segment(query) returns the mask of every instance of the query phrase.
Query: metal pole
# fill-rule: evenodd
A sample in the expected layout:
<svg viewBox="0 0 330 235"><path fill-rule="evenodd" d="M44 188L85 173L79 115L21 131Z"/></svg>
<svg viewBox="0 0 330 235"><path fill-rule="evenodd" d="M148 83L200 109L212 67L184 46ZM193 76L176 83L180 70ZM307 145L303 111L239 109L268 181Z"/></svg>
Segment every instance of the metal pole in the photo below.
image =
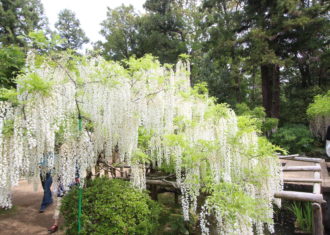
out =
<svg viewBox="0 0 330 235"><path fill-rule="evenodd" d="M78 234L80 234L81 230L81 222L82 206L82 188L80 184L80 183L79 181L78 188L79 186L78 193ZM82 131L82 120L80 114L78 117L78 128L79 132Z"/></svg>

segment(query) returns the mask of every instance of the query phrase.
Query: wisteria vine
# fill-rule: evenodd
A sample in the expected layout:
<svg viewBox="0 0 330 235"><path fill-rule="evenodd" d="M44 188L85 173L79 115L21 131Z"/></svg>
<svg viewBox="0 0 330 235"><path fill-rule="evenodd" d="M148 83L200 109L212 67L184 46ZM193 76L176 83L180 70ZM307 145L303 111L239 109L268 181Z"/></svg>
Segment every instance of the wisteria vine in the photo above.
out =
<svg viewBox="0 0 330 235"><path fill-rule="evenodd" d="M146 165L151 165L160 169L164 166L172 168L176 176L176 183L180 186L184 219L188 221L191 213L200 213L200 225L202 234L208 234L212 228L210 221L215 218L217 233L222 234L253 234L253 224L258 234L263 234L263 224L267 223L270 231L273 231L272 224L274 193L282 189L280 164L274 153L274 147L258 135L252 121L248 118L238 118L230 108L223 104L217 104L213 98L208 96L203 84L191 89L189 77L189 63L180 61L174 69L167 66L161 66L151 55L140 59L132 58L126 62L126 66L99 58L74 57L65 53L55 58L51 56L42 57L34 53L29 53L25 70L18 78L16 93L0 103L0 206L10 208L11 204L10 193L12 186L17 185L20 177L38 178L40 173L51 171L55 179L60 179L64 185L68 185L78 171L83 180L88 171L95 166L98 156L102 153L106 158L111 159L115 149L119 154L119 161L132 166L131 181L135 187L146 188ZM142 146L139 142L142 127L148 138ZM39 164L47 159L47 166L41 169ZM78 127L78 119L82 120L82 131Z"/></svg>

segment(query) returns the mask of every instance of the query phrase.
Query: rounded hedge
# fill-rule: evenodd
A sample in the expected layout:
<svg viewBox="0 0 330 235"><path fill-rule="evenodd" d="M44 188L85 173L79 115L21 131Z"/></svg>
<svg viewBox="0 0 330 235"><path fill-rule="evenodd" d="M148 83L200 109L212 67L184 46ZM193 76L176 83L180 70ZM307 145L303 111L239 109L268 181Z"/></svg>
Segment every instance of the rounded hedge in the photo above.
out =
<svg viewBox="0 0 330 235"><path fill-rule="evenodd" d="M97 235L101 234L104 235L143 235L152 234L158 225L158 221L161 210L158 204L150 199L148 194L132 187L130 183L121 180L102 178L97 178L87 184L87 187L83 189L82 204L82 230L80 234ZM62 200L61 212L65 219L64 226L66 230L66 234L77 234L78 223L77 225L78 209L78 188L74 187Z"/></svg>

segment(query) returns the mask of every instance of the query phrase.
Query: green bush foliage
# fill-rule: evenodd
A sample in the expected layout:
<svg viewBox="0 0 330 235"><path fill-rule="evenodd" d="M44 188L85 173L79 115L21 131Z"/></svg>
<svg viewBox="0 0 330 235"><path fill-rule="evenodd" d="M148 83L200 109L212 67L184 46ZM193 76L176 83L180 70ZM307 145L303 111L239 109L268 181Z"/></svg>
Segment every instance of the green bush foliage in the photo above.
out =
<svg viewBox="0 0 330 235"><path fill-rule="evenodd" d="M255 107L254 109L250 109L248 105L245 103L240 103L235 105L235 113L240 116L246 116L253 121L259 131L260 129L264 134L268 136L270 132L278 126L278 119L274 118L267 118L266 115L264 108L260 106Z"/></svg>
<svg viewBox="0 0 330 235"><path fill-rule="evenodd" d="M159 217L161 210L157 203L151 200L147 194L132 187L129 182L114 179L112 180L105 178L98 178L88 183L87 187L83 189L82 210L82 229L81 234L87 235L100 235L143 235L152 234L158 225ZM66 234L70 235L77 234L78 196L78 188L73 188L62 200L61 212L65 219Z"/></svg>
<svg viewBox="0 0 330 235"><path fill-rule="evenodd" d="M299 124L288 124L278 129L277 132L272 135L271 140L272 143L278 145L287 150L292 154L294 153L298 153L307 152L311 150L312 146L314 140L309 130L305 125Z"/></svg>

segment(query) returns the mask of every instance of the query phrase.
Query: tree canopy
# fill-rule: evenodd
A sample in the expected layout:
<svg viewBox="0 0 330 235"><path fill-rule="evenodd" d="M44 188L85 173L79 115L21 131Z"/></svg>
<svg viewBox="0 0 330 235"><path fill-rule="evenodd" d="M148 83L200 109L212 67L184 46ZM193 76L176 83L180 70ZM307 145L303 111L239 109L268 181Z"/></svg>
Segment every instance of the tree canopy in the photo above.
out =
<svg viewBox="0 0 330 235"><path fill-rule="evenodd" d="M100 33L105 38L105 42L98 42L97 45L98 49L100 49L103 56L108 59L118 60L127 59L131 56L138 54L137 42L138 28L138 23L139 17L134 11L133 6L125 6L123 5L115 9L107 8L107 19L101 23L102 29Z"/></svg>
<svg viewBox="0 0 330 235"><path fill-rule="evenodd" d="M47 31L47 25L48 23L43 11L43 7L40 0L19 0L15 1L7 0L2 0L0 3L0 88L5 87L15 87L16 85L14 81L15 78L23 66L25 61L25 47L27 46L27 42L25 39L29 33L35 30L43 30Z"/></svg>
<svg viewBox="0 0 330 235"><path fill-rule="evenodd" d="M58 20L55 24L55 28L56 28L58 33L61 37L61 38L66 40L61 45L61 49L65 50L68 49L76 50L81 48L83 44L88 43L89 41L84 32L81 28L79 19L77 19L74 12L68 9L65 9L60 12L58 16Z"/></svg>
<svg viewBox="0 0 330 235"><path fill-rule="evenodd" d="M45 29L47 25L47 18L44 16L43 7L40 0L19 0L15 1L9 0L2 0L0 3L0 45L7 45L14 44L20 46L25 45L25 42L18 36L27 36L29 32L40 29Z"/></svg>

